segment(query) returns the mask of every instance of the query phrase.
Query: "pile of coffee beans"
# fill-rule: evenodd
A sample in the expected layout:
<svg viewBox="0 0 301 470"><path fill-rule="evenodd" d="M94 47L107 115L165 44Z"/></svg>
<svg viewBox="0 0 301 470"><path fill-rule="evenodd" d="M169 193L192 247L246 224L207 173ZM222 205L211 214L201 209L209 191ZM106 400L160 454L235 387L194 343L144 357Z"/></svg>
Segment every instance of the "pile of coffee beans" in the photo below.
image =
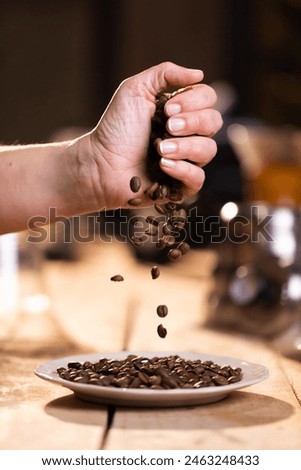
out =
<svg viewBox="0 0 301 470"><path fill-rule="evenodd" d="M164 357L146 357L134 355L129 355L123 359L112 359L102 358L97 362L93 363L89 361L83 363L77 362L69 362L66 367L61 367L57 369L58 375L63 379L77 383L124 388L133 388L157 390L164 390L180 388L189 389L196 389L206 387L223 386L238 382L243 378L242 369L238 367L234 368L228 365L221 366L211 361L203 361L199 359L193 359L186 360L177 355L172 355Z"/></svg>

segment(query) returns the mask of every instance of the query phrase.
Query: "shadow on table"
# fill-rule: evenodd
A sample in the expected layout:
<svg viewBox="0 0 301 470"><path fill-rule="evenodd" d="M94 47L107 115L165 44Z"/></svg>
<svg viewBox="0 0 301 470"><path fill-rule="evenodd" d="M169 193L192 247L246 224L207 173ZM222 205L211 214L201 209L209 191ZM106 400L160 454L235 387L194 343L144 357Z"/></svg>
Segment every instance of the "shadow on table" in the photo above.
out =
<svg viewBox="0 0 301 470"><path fill-rule="evenodd" d="M81 401L72 394L50 401L45 407L45 410L47 414L65 422L72 422L77 424L98 425L104 424L105 426L107 420L108 406ZM102 415L102 420L100 415Z"/></svg>
<svg viewBox="0 0 301 470"><path fill-rule="evenodd" d="M56 399L48 403L45 408L46 413L61 420L83 424L95 424L93 417L93 409L96 413L96 422L99 422L99 411L109 411L111 424L116 428L141 429L221 429L239 427L247 427L268 424L286 419L294 413L294 408L284 401L260 394L239 391L233 393L223 400L215 403L190 407L164 408L143 408L103 406L82 401L71 395Z"/></svg>

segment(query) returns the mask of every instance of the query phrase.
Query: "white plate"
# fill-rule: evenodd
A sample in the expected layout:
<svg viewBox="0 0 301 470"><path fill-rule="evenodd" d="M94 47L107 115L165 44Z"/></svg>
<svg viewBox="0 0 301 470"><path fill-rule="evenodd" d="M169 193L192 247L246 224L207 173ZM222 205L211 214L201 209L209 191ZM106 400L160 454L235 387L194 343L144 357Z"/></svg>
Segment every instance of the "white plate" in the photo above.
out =
<svg viewBox="0 0 301 470"><path fill-rule="evenodd" d="M117 353L106 353L79 355L65 357L51 361L39 366L34 372L39 377L72 390L77 397L84 400L104 404L110 404L123 406L140 407L155 407L188 406L212 403L222 399L235 390L241 389L255 384L268 378L269 374L267 368L261 365L229 357L195 353L177 352L158 352L125 351ZM210 360L219 365L229 365L232 367L241 367L243 374L241 381L225 386L214 386L195 389L181 389L159 390L118 388L87 384L76 383L60 378L57 372L57 368L62 367L67 367L68 362L75 361L82 362L86 361L97 362L100 358L121 359L125 358L129 354L134 354L147 357L177 355L185 359L191 359Z"/></svg>

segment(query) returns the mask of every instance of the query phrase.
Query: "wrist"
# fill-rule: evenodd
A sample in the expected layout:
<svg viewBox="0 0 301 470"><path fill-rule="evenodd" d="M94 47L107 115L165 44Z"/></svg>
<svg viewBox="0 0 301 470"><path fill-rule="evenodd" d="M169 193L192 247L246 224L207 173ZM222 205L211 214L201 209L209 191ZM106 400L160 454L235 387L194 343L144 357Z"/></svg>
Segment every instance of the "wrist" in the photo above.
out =
<svg viewBox="0 0 301 470"><path fill-rule="evenodd" d="M100 176L102 173L100 168L102 159L102 153L100 148L95 149L92 140L92 133L88 133L70 143L72 157L72 166L74 171L75 191L74 190L77 207L75 208L75 212L87 213L90 212L95 212L103 209L105 205L103 194L103 187L100 180Z"/></svg>

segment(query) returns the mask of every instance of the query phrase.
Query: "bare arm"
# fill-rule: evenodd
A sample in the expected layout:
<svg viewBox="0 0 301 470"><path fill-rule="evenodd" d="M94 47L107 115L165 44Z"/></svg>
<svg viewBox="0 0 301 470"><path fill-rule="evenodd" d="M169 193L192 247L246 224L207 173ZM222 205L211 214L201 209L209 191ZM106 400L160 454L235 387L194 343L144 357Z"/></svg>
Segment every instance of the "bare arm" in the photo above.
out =
<svg viewBox="0 0 301 470"><path fill-rule="evenodd" d="M91 192L90 170L81 167L80 158L81 141L87 138L83 137L81 139L55 144L49 144L18 146L8 146L0 147L0 233L16 231L27 229L30 218L34 216L42 216L48 219L49 213L49 207L55 207L60 214L70 216L78 213L89 212L97 209L94 196Z"/></svg>

